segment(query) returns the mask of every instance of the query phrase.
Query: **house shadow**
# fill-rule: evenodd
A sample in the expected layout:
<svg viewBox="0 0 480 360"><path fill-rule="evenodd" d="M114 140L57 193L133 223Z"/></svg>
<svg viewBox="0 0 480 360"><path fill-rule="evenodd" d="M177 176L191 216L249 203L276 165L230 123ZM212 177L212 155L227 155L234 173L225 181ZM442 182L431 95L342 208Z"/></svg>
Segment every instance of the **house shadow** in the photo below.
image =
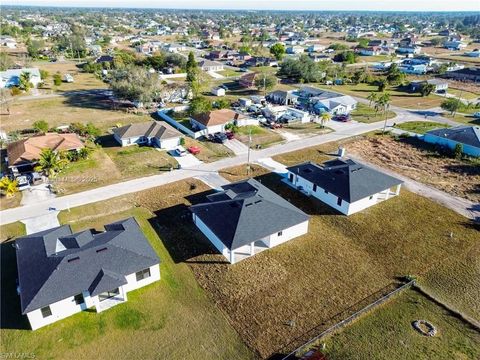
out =
<svg viewBox="0 0 480 360"><path fill-rule="evenodd" d="M409 112L414 115L430 117L440 116L444 113L441 111L423 110L410 110Z"/></svg>
<svg viewBox="0 0 480 360"><path fill-rule="evenodd" d="M0 329L31 330L26 316L21 314L20 299L19 295L17 293L17 275L16 252L13 241L11 239L0 244L0 257L1 261L0 265L1 277L1 283L0 288L1 292L0 301L1 310L0 323Z"/></svg>
<svg viewBox="0 0 480 360"><path fill-rule="evenodd" d="M200 264L223 263L227 263L227 260L221 258L218 252L203 234L198 229L193 222L191 212L186 204L179 204L174 206L156 211L154 212L155 216L148 220L158 235L175 263L196 263ZM188 196L185 198L192 205L207 201L206 196L214 191L208 191Z"/></svg>
<svg viewBox="0 0 480 360"><path fill-rule="evenodd" d="M120 144L117 142L112 134L107 134L109 135L103 135L96 138L95 143L99 144L102 148L111 148L116 147L116 148L120 147Z"/></svg>

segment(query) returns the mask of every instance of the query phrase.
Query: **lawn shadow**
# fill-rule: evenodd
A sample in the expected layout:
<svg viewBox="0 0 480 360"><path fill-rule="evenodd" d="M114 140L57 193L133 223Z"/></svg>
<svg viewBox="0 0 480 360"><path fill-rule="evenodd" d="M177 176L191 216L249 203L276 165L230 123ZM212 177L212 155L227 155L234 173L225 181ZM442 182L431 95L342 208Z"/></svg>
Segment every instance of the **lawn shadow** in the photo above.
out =
<svg viewBox="0 0 480 360"><path fill-rule="evenodd" d="M20 298L17 294L16 287L17 271L16 256L16 252L13 241L8 240L0 244L0 252L1 262L0 266L1 274L1 293L0 302L1 306L0 329L7 329L30 330L30 327L26 316L21 314L20 302Z"/></svg>
<svg viewBox="0 0 480 360"><path fill-rule="evenodd" d="M227 259L218 260L216 255L220 256L218 252L204 235L198 229L193 222L191 212L186 204L180 204L153 212L156 216L148 220L154 230L155 230L175 263L227 263ZM185 197L191 205L207 201L206 196L214 191L207 191Z"/></svg>

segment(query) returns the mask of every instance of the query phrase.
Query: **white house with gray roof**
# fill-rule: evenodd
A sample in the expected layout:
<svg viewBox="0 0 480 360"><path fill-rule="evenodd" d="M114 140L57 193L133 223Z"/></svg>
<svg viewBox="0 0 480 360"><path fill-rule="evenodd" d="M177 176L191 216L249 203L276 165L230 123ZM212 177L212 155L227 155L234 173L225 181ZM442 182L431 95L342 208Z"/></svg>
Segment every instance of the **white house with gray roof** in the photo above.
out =
<svg viewBox="0 0 480 360"><path fill-rule="evenodd" d="M0 88L8 88L20 85L20 78L23 73L28 73L30 78L30 83L36 88L42 81L39 69L37 68L23 68L21 69L8 69L4 71L0 71Z"/></svg>
<svg viewBox="0 0 480 360"><path fill-rule="evenodd" d="M335 159L319 165L309 162L293 166L287 168L288 172L287 183L309 196L313 196L333 208L346 215L350 215L365 209L376 204L381 201L386 200L394 196L399 195L402 181L365 165L354 161L350 159Z"/></svg>
<svg viewBox="0 0 480 360"><path fill-rule="evenodd" d="M218 251L232 264L251 256L261 251L274 247L308 232L309 216L278 195L273 192L254 179L247 180L222 186L223 191L207 196L208 202L192 206L193 221L198 228L209 240Z"/></svg>
<svg viewBox="0 0 480 360"><path fill-rule="evenodd" d="M179 145L182 134L170 125L165 122L151 121L152 122L136 123L117 128L113 130L113 134L116 141L123 147L137 144L140 145L149 145L158 147L162 149L171 150Z"/></svg>
<svg viewBox="0 0 480 360"><path fill-rule="evenodd" d="M467 155L476 157L480 157L480 126L456 126L458 127L437 129L429 131L424 135L423 140L429 143L440 145L454 150L457 144L462 144L462 152Z"/></svg>
<svg viewBox="0 0 480 360"><path fill-rule="evenodd" d="M104 226L106 231L98 233L88 229L74 234L69 224L19 238L15 241L17 262L19 291L22 314L26 315L33 330L55 322L92 307L99 312L127 301L127 293L152 283L160 279L159 259L134 218L130 218Z"/></svg>
<svg viewBox="0 0 480 360"><path fill-rule="evenodd" d="M356 109L358 102L353 97L330 91L328 91L309 86L303 86L298 92L300 98L307 99L316 113L328 112L334 115L347 114Z"/></svg>

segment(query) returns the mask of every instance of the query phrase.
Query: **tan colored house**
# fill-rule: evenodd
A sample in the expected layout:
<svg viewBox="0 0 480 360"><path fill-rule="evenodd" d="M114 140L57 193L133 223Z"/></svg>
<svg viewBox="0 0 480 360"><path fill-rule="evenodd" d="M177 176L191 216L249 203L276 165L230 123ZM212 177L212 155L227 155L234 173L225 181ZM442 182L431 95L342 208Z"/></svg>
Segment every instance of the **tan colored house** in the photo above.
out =
<svg viewBox="0 0 480 360"><path fill-rule="evenodd" d="M77 151L85 146L77 134L69 133L65 134L51 133L47 133L39 136L35 136L8 144L7 148L8 166L12 172L17 172L28 171L36 164L40 157L42 150L48 148L54 151Z"/></svg>
<svg viewBox="0 0 480 360"><path fill-rule="evenodd" d="M192 126L197 130L202 130L206 129L208 133L212 134L216 132L221 132L225 131L225 125L231 123L235 123L239 126L246 125L243 121L249 119L243 115L236 112L230 109L219 109L196 115L193 115L190 120Z"/></svg>

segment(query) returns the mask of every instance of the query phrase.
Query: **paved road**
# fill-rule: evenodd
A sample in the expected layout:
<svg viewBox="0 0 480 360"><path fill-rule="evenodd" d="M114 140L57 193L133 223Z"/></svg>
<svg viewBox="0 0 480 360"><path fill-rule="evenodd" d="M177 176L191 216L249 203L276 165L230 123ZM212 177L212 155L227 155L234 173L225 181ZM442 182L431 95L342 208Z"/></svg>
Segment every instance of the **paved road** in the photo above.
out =
<svg viewBox="0 0 480 360"><path fill-rule="evenodd" d="M62 210L112 198L163 185L203 174L214 173L224 168L241 165L247 163L247 154L240 154L233 157L223 159L212 163L195 165L191 167L147 177L131 180L94 189L75 194L50 199L26 206L0 211L0 224L5 224L48 214L51 208ZM337 131L330 133L288 142L260 150L251 150L250 161L255 162L261 159L272 157L276 155L347 138L383 128L383 122L369 124L352 122L346 126L338 127ZM424 117L410 110L398 108L391 108L399 114L393 119L388 124L399 123L415 120L424 121ZM361 98L362 102L367 100Z"/></svg>

